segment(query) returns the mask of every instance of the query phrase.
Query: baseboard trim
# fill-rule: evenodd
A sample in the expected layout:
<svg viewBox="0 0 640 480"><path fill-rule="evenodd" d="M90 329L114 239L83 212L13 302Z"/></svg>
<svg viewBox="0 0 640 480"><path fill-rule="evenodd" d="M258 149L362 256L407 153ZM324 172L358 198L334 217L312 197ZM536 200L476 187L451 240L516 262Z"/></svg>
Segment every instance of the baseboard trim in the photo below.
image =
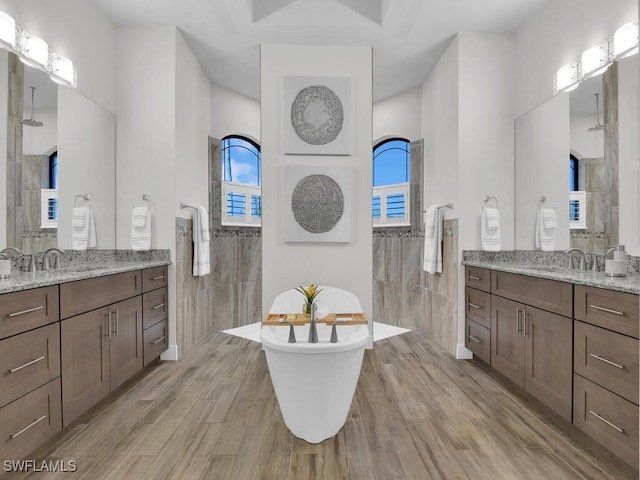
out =
<svg viewBox="0 0 640 480"><path fill-rule="evenodd" d="M178 359L178 349L177 345L169 345L169 347L166 351L161 354L161 360L172 361L177 361Z"/></svg>
<svg viewBox="0 0 640 480"><path fill-rule="evenodd" d="M471 359L473 358L473 354L470 350L466 348L464 344L458 344L457 347L456 355L456 359Z"/></svg>

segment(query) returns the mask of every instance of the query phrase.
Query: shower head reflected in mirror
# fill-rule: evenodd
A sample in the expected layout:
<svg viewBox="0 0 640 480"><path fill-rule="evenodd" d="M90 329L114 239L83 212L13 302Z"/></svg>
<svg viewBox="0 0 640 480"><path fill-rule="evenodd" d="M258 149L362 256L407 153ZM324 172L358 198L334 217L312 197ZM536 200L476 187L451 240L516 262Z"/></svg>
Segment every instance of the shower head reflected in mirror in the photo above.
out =
<svg viewBox="0 0 640 480"><path fill-rule="evenodd" d="M599 113L599 93L595 93L596 102L597 122L595 126L593 127L588 128L588 131L592 132L595 131L599 131L604 129L604 125L600 124Z"/></svg>
<svg viewBox="0 0 640 480"><path fill-rule="evenodd" d="M31 118L22 120L23 125L27 126L36 127L41 127L43 126L43 122L35 120L34 117L34 103L35 91L36 87L32 86L30 86L32 95L31 102Z"/></svg>

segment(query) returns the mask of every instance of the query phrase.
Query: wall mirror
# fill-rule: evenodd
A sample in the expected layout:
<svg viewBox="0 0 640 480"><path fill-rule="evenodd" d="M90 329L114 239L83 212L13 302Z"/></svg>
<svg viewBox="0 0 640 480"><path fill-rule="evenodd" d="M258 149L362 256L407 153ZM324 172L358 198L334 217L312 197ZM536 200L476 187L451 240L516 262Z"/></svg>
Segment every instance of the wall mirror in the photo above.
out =
<svg viewBox="0 0 640 480"><path fill-rule="evenodd" d="M72 249L72 211L75 204L91 206L96 226L97 249L115 249L115 147L116 125L115 115L71 88L54 83L45 73L22 64L15 54L7 53L1 59L6 64L0 71L7 76L6 84L8 103L6 111L6 158L2 160L6 173L6 195L0 201L4 203L5 219L5 234L0 237L0 247L11 246L18 248L24 253L38 252L54 246ZM75 196L87 193L91 196L88 202Z"/></svg>
<svg viewBox="0 0 640 480"><path fill-rule="evenodd" d="M561 250L571 247L580 248L587 252L603 254L613 244L624 243L630 254L640 255L639 207L640 164L638 131L639 123L638 87L639 83L638 54L613 63L605 73L582 82L576 90L555 96L517 119L515 125L515 249L533 249L537 212L540 207L555 208L558 220L555 250Z"/></svg>

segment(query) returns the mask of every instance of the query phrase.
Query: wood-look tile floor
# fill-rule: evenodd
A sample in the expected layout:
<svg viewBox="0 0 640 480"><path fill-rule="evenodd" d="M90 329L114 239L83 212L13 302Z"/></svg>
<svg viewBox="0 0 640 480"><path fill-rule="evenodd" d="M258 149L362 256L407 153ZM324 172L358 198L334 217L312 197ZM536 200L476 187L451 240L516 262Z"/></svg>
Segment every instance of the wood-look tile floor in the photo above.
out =
<svg viewBox="0 0 640 480"><path fill-rule="evenodd" d="M637 478L637 473L580 437L576 440L570 428L549 418L472 361L456 361L416 331L378 342L365 356L361 375L347 423L335 437L314 446L294 437L283 423L260 344L216 332L212 333L177 362L159 364L136 383L125 388L112 403L98 409L39 453L41 459L77 461L77 473L30 473L28 479L175 479L292 480L325 479L333 480L434 479L612 479Z"/></svg>

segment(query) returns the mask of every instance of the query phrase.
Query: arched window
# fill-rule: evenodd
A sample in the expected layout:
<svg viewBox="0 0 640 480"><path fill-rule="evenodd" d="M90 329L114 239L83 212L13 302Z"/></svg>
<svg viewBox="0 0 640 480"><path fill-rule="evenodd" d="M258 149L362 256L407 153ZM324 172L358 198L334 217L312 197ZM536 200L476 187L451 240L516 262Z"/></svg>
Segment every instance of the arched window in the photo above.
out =
<svg viewBox="0 0 640 480"><path fill-rule="evenodd" d="M410 226L410 204L409 199L410 183L410 142L402 138L390 138L375 145L373 151L373 227L396 226Z"/></svg>
<svg viewBox="0 0 640 480"><path fill-rule="evenodd" d="M579 176L579 171L580 163L578 158L570 153L569 166L569 221L570 229L586 229L586 191L580 191Z"/></svg>
<svg viewBox="0 0 640 480"><path fill-rule="evenodd" d="M58 152L54 151L48 158L48 180L42 184L48 188L41 188L41 228L57 228L58 210L58 198L57 194L58 178Z"/></svg>
<svg viewBox="0 0 640 480"><path fill-rule="evenodd" d="M238 135L232 135L223 138L221 143L222 169L222 224L240 226L261 226L261 158L260 147L254 140Z"/></svg>

